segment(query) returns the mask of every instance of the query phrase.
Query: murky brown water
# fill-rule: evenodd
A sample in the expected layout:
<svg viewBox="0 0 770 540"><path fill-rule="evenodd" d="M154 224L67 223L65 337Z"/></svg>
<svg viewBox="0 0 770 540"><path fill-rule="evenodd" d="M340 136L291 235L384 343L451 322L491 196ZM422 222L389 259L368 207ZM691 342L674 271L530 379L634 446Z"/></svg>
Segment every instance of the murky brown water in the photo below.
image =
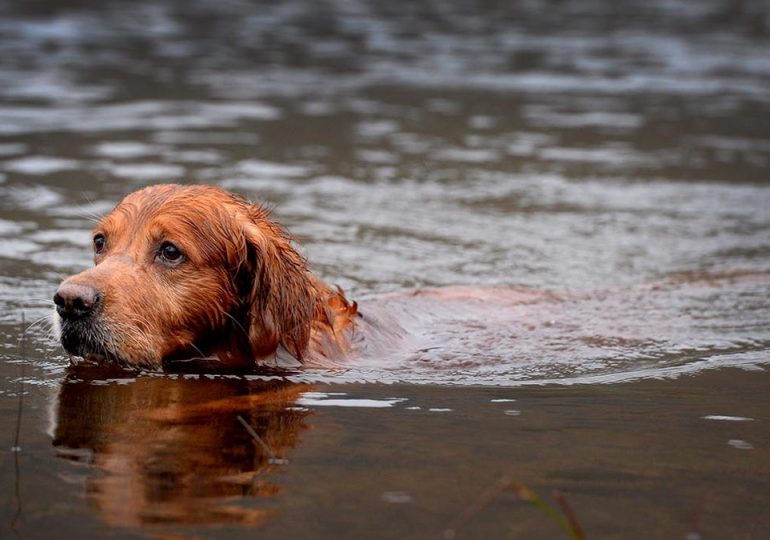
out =
<svg viewBox="0 0 770 540"><path fill-rule="evenodd" d="M3 537L96 537L438 538L453 527L457 538L568 537L545 512L506 489L484 498L504 477L525 484L556 506L552 490L562 490L589 538L762 538L770 526L770 448L767 365L770 353L770 12L763 2L527 2L518 4L314 2L248 3L235 1L109 2L64 6L43 2L0 2L0 432L6 433L0 456L0 525ZM370 360L334 371L310 370L286 378L140 375L74 369L48 334L49 300L59 280L88 266L90 216L107 211L126 193L152 182L211 182L275 205L275 215L297 235L318 274L363 300L420 287L471 285L516 286L549 293L544 300L506 310L458 303L453 316L420 328L427 345L422 356ZM245 419L283 462L272 462L237 419ZM19 452L13 452L19 395L24 395ZM390 303L393 311L433 308L424 300L417 304Z"/></svg>

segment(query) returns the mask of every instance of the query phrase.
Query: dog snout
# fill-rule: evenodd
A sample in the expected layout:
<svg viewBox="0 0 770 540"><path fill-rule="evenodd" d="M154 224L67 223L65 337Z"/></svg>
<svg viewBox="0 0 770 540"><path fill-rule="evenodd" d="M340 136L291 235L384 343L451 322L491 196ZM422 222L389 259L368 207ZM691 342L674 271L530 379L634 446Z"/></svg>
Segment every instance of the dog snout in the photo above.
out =
<svg viewBox="0 0 770 540"><path fill-rule="evenodd" d="M87 285L73 284L65 284L59 287L53 298L58 313L62 318L69 319L77 319L84 318L95 312L102 300L102 295L96 288Z"/></svg>

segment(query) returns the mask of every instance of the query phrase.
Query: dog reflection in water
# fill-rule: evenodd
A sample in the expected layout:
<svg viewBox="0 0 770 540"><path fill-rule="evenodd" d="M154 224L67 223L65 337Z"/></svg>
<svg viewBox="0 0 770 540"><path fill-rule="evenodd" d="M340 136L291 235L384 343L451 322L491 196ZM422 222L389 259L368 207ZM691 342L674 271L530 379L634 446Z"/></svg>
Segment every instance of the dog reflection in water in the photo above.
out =
<svg viewBox="0 0 770 540"><path fill-rule="evenodd" d="M281 489L268 478L280 465L262 449L239 421L239 415L250 425L276 458L283 458L298 442L300 432L306 428L305 418L308 411L293 406L300 393L309 390L308 386L282 381L248 381L240 379L211 379L179 380L163 377L141 377L126 383L94 384L93 367L89 368L87 381L81 380L78 367L72 367L61 386L55 410L54 444L60 457L88 463L96 470L86 479L87 495L104 521L115 526L234 524L258 525L265 522L273 511L258 502L259 498L277 495ZM245 498L253 498L254 504L243 504Z"/></svg>

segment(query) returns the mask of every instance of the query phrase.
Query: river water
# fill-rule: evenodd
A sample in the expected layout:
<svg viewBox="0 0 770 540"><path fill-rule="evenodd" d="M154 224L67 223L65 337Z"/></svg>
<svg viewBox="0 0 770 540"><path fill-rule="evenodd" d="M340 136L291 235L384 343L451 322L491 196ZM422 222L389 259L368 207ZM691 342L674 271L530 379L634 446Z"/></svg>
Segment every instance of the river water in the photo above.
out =
<svg viewBox="0 0 770 540"><path fill-rule="evenodd" d="M527 486L557 508L560 490L589 538L761 538L770 526L770 446L767 366L770 351L770 11L763 2L466 2L246 1L122 2L0 2L0 422L2 426L0 520L2 535L111 537L422 538L455 538L569 537L543 509L518 497L512 486ZM365 301L419 288L463 285L509 287L541 293L544 300L515 306L456 304L440 323L422 329L431 342L424 355L365 362L333 370L305 370L282 378L139 374L74 368L50 335L51 296L60 280L91 265L90 224L126 194L148 184L167 181L217 184L275 207L274 216L296 234L317 275ZM271 461L236 418L245 418L279 458Z"/></svg>

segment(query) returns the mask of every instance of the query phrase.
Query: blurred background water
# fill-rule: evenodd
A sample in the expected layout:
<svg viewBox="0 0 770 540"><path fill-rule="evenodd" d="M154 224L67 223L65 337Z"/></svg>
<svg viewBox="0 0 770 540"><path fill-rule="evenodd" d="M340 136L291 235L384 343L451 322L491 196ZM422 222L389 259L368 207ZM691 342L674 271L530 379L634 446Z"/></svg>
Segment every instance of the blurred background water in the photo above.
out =
<svg viewBox="0 0 770 540"><path fill-rule="evenodd" d="M548 382L610 382L694 372L703 367L737 366L757 370L767 362L770 339L770 11L764 1L518 2L213 1L0 2L0 397L5 397L2 424L12 431L20 380L25 381L31 407L46 411L66 372L67 360L41 323L28 333L24 352L19 350L23 314L28 323L47 317L57 282L91 264L89 229L94 216L108 211L125 194L148 184L168 181L214 183L275 206L275 216L298 236L317 274L358 298L422 287L465 284L526 287L557 294L562 300L497 316L494 327L451 336L452 328L435 330L440 349L423 361L353 367L343 373L310 373L293 378L298 382L418 382L431 384L512 386ZM465 325L488 319L488 313L465 313L460 305L457 316ZM32 423L42 461L50 443ZM375 384L363 392L388 392Z"/></svg>

